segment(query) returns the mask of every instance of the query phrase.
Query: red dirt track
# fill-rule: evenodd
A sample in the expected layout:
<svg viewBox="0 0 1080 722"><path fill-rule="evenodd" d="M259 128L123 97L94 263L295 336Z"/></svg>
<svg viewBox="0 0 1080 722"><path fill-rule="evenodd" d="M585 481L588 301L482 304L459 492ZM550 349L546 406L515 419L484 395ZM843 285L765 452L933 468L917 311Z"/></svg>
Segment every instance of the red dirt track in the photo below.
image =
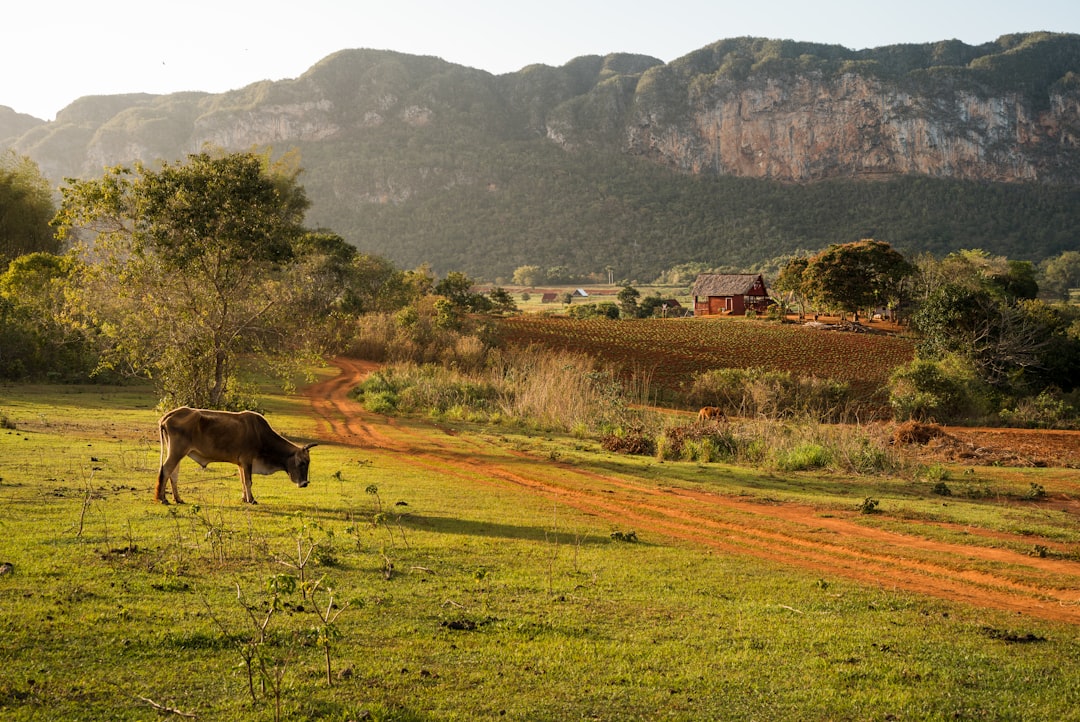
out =
<svg viewBox="0 0 1080 722"><path fill-rule="evenodd" d="M366 449L374 453L398 454L397 460L473 483L521 488L606 520L614 526L716 550L820 572L824 576L841 576L866 584L928 595L981 607L1021 613L1048 620L1080 624L1080 562L1026 555L1007 549L942 542L860 525L857 512L823 512L812 507L791 503L772 503L684 489L662 488L640 480L618 478L514 451L482 439L473 440L467 454L458 438L449 443L443 430L410 428L366 411L348 394L376 364L342 358L335 361L342 374L305 389L319 424L319 435L327 442ZM959 533L1021 541L1026 545L1060 549L1061 543L1052 540L957 527Z"/></svg>

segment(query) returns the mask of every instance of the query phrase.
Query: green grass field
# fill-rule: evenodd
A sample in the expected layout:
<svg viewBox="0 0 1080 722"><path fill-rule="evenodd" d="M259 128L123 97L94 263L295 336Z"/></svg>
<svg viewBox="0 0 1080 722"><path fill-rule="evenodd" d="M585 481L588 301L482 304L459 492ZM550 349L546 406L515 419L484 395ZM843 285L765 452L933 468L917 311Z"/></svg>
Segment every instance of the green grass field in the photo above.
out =
<svg viewBox="0 0 1080 722"><path fill-rule="evenodd" d="M613 523L464 464L452 471L371 445L324 444L313 450L312 485L296 490L284 474L255 478L256 506L243 506L235 467L181 464L182 506L151 503L158 462L157 413L148 389L5 386L0 394L0 560L13 566L0 576L0 720L147 720L181 713L202 719L567 720L1080 720L1080 627L895 590L888 583L869 584L639 531L636 542L613 539ZM918 523L925 498L906 492L906 481L815 477L813 483L727 468L724 493L828 505L873 491L912 506L907 516L875 518L877 525ZM563 464L629 476L644 462L598 454L577 440L550 435L533 439L506 434L503 444L526 454L518 463L540 466L558 457ZM974 527L1012 530L1036 525L1039 512L957 502L949 511ZM294 441L315 440L318 432L306 399L267 397L271 424ZM484 431L396 421L461 456L494 454ZM691 489L707 484L697 463L669 463L654 485ZM1064 546L1077 547L1075 524L1046 516ZM307 598L281 581L301 574L322 584Z"/></svg>

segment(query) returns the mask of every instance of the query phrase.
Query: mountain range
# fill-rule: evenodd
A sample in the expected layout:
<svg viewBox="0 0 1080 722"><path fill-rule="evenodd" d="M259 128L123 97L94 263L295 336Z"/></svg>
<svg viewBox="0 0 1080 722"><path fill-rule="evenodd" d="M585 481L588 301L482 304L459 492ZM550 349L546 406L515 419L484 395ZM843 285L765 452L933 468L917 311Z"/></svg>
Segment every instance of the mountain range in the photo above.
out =
<svg viewBox="0 0 1080 722"><path fill-rule="evenodd" d="M669 63L635 53L578 57L560 68L537 64L500 76L433 58L376 50L344 50L329 56L295 79L259 82L227 93L136 94L79 98L47 123L0 106L0 143L34 159L51 181L99 176L108 165L178 159L209 146L233 150L271 147L276 154L298 151L311 204L309 225L332 229L366 252L379 253L405 268L428 262L439 273L457 269L482 280L507 280L521 264L644 281L680 263L743 269L777 256L871 236L908 254L975 248L1034 262L1080 244L1080 35L1030 32L974 46L954 40L853 51L839 46L757 38L724 39Z"/></svg>

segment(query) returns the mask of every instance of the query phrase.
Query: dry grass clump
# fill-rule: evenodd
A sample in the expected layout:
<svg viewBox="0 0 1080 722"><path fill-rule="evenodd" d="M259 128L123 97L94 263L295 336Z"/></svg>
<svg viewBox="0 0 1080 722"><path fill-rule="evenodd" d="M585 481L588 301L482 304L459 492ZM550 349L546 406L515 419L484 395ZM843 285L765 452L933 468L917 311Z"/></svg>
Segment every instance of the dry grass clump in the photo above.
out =
<svg viewBox="0 0 1080 722"><path fill-rule="evenodd" d="M634 455L652 455L656 453L656 443L653 437L638 427L624 433L613 432L603 435L601 439L601 446L604 450L615 453L622 453Z"/></svg>
<svg viewBox="0 0 1080 722"><path fill-rule="evenodd" d="M893 443L909 445L915 444L924 446L932 440L946 435L945 431L937 424L919 422L911 420L897 425L892 436Z"/></svg>

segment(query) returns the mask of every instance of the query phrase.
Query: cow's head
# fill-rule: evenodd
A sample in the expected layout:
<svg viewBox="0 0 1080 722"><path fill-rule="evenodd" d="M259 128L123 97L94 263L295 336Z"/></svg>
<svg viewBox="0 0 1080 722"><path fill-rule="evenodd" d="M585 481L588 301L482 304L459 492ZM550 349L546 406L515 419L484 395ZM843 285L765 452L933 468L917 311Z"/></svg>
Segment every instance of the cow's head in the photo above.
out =
<svg viewBox="0 0 1080 722"><path fill-rule="evenodd" d="M288 460L286 464L286 470L290 478L298 487L303 488L308 485L308 474L310 463L309 449L317 445L316 443L310 443L298 449Z"/></svg>

